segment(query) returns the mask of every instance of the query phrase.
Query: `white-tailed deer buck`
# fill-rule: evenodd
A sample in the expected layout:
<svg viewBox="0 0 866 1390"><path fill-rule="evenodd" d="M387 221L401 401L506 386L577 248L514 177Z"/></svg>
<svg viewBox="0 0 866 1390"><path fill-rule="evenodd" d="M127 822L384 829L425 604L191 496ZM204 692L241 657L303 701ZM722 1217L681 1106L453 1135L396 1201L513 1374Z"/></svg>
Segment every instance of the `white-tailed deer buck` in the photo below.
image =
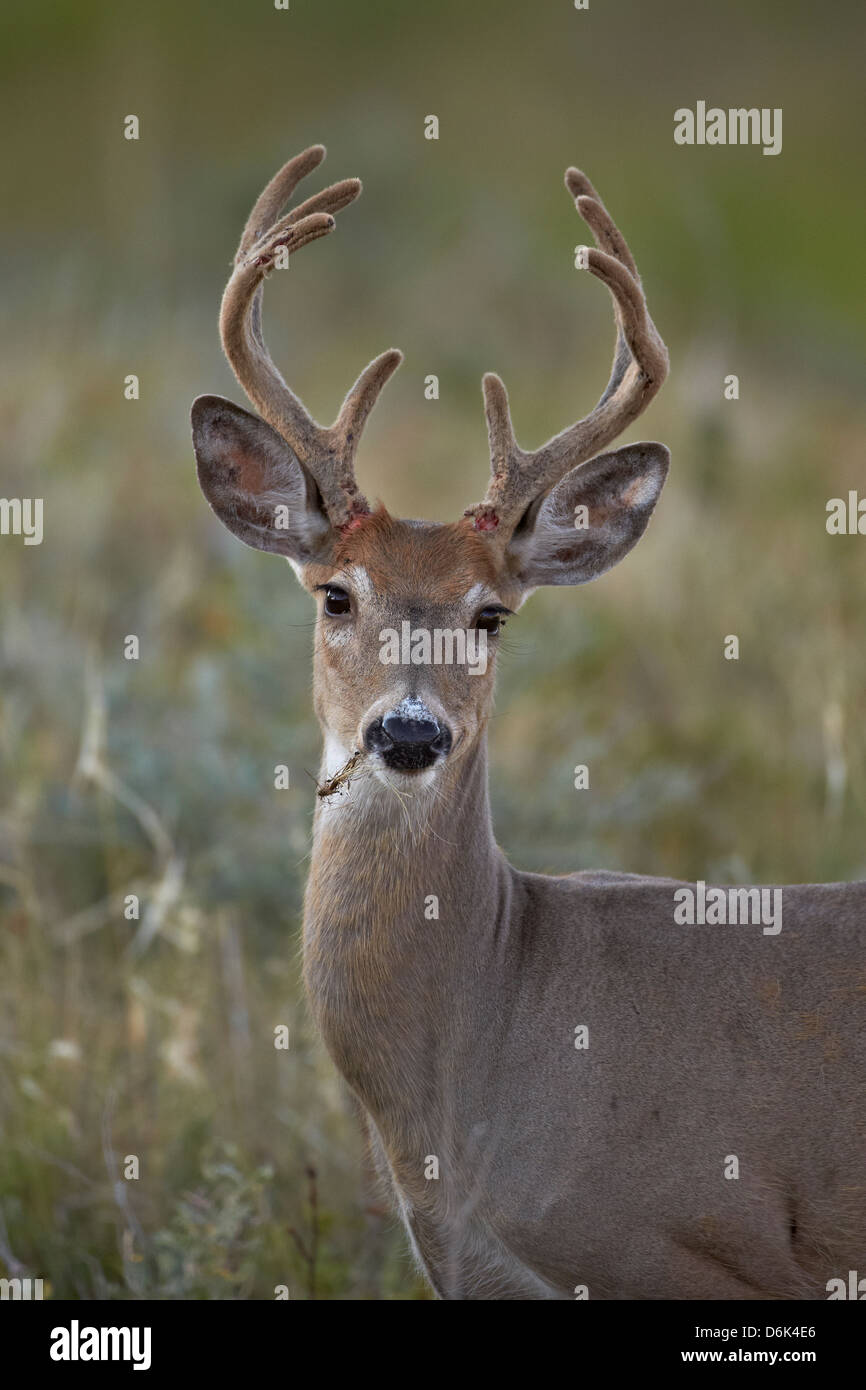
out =
<svg viewBox="0 0 866 1390"><path fill-rule="evenodd" d="M494 841L488 803L486 743L499 625L539 584L574 585L596 578L627 554L646 527L668 471L668 450L654 442L600 454L642 411L665 380L668 354L650 318L632 254L585 175L569 168L565 183L596 240L584 263L611 291L618 330L612 378L594 411L533 452L516 443L500 378L483 378L493 475L485 499L452 525L401 520L368 506L354 479L353 461L366 416L402 356L388 350L364 369L330 428L317 425L274 367L261 332L261 286L281 247L290 254L333 229L334 215L361 192L358 180L340 182L280 216L296 185L325 155L315 146L287 163L259 197L245 228L221 308L225 354L262 419L217 396L199 397L191 412L200 486L220 520L246 544L285 556L318 603L313 696L325 743L304 924L305 977L314 1014L333 1059L362 1104L377 1165L389 1183L415 1252L438 1296L449 1299L664 1298L826 1298L829 1281L866 1267L866 883L788 887L767 917L769 894L603 872L549 878L511 868ZM431 657L435 634L484 634L488 664ZM410 624L411 660L381 660L385 633L406 633Z"/></svg>

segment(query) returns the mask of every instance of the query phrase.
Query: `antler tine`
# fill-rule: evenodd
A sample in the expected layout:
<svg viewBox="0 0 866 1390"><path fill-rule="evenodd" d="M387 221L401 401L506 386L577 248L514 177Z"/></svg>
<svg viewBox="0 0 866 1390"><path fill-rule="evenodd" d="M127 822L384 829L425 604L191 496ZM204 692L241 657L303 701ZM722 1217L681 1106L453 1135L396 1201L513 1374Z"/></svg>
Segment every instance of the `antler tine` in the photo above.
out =
<svg viewBox="0 0 866 1390"><path fill-rule="evenodd" d="M265 344L261 327L262 285L281 247L291 256L308 243L328 234L335 226L335 215L361 193L360 179L344 180L316 194L280 218L280 212L302 178L316 168L325 156L325 148L317 144L293 158L274 176L257 200L246 223L235 260L235 266L223 296L220 317L220 330L225 353L242 387L265 420L283 436L318 487L325 508L334 527L343 527L370 510L354 478L354 458L362 428L381 390L402 359L402 353L392 348L368 364L346 397L333 427L320 426L284 381Z"/></svg>
<svg viewBox="0 0 866 1390"><path fill-rule="evenodd" d="M599 247L618 258L634 278L640 283L640 279L635 262L624 238L610 216L592 183L583 172L571 166L565 173L565 186L572 195L584 221L591 227ZM579 201L582 197L588 200L585 210L581 210Z"/></svg>
<svg viewBox="0 0 866 1390"><path fill-rule="evenodd" d="M316 168L326 156L326 148L321 145L314 145L289 160L271 179L256 201L247 220L235 259L237 265L254 243L260 240L285 206L299 182Z"/></svg>
<svg viewBox="0 0 866 1390"><path fill-rule="evenodd" d="M505 544L531 502L544 496L568 471L597 453L618 436L639 415L660 388L667 374L669 354L649 315L637 267L626 242L586 175L574 167L566 170L565 183L581 216L593 232L597 247L585 249L586 267L608 287L613 301L618 335L610 379L593 411L534 451L522 451L515 439L505 386L497 375L485 374L483 385L491 459L491 481L484 500L464 513L474 518L475 530L494 535Z"/></svg>

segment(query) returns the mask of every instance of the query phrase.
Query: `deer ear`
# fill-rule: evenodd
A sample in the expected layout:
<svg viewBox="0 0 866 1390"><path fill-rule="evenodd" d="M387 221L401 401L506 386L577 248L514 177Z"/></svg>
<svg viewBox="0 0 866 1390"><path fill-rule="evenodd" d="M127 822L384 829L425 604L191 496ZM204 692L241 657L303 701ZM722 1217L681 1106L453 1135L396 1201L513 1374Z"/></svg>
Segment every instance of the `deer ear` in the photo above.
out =
<svg viewBox="0 0 866 1390"><path fill-rule="evenodd" d="M670 457L669 450L659 443L639 443L597 457L572 469L524 519L510 543L508 553L510 570L526 589L546 585L575 585L588 582L612 567L630 551L644 532L667 475Z"/></svg>
<svg viewBox="0 0 866 1390"><path fill-rule="evenodd" d="M193 440L199 482L206 499L225 526L249 546L276 553L303 564L327 559L334 536L314 483L284 439L263 420L219 396L199 396L193 404L191 413Z"/></svg>

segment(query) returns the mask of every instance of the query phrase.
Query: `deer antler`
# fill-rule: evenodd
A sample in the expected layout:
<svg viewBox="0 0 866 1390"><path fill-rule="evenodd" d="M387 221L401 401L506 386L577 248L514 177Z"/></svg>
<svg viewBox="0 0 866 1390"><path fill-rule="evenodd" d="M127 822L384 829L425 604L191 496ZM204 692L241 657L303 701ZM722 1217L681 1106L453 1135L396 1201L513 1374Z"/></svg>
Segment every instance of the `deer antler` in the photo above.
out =
<svg viewBox="0 0 866 1390"><path fill-rule="evenodd" d="M310 242L328 234L335 225L334 215L358 197L362 187L359 179L344 180L309 198L284 216L279 215L301 179L322 163L326 148L316 144L287 162L259 196L247 221L221 305L220 330L225 353L242 387L265 420L282 435L319 489L326 512L334 526L343 527L370 510L354 477L354 457L363 426L382 388L402 360L402 354L394 348L383 353L366 367L345 398L334 425L326 428L318 424L283 380L261 336L261 307L263 283L281 246L291 255Z"/></svg>
<svg viewBox="0 0 866 1390"><path fill-rule="evenodd" d="M576 168L567 169L564 183L574 198L578 212L591 229L598 248L585 248L586 267L607 285L613 299L618 334L610 381L593 411L533 452L524 451L517 444L512 426L506 389L500 377L490 372L483 377L483 388L491 456L491 479L485 499L464 513L474 518L474 527L505 545L530 504L545 495L569 470L601 451L639 415L662 385L668 370L668 352L649 315L636 265L625 241L588 178Z"/></svg>

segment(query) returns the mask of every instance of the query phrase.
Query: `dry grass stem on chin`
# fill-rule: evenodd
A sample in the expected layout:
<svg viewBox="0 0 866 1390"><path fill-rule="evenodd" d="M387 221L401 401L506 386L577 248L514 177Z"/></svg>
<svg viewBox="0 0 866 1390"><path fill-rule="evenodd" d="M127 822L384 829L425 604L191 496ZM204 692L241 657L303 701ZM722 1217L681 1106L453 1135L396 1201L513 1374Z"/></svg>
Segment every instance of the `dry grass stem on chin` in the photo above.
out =
<svg viewBox="0 0 866 1390"><path fill-rule="evenodd" d="M325 798L333 794L344 784L348 784L351 778L366 759L366 753L361 750L355 750L341 769L323 783L317 786L317 797Z"/></svg>

